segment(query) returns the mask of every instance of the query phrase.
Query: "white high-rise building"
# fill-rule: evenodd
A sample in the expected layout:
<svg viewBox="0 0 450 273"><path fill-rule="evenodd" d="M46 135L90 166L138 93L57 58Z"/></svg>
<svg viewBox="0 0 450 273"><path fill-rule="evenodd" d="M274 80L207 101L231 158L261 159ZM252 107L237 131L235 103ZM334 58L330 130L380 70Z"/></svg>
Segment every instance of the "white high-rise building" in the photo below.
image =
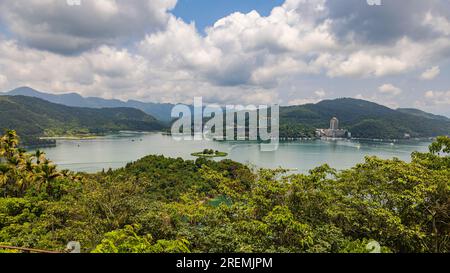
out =
<svg viewBox="0 0 450 273"><path fill-rule="evenodd" d="M339 122L338 118L334 117L330 120L330 128L328 129L317 129L316 132L317 137L332 138L351 138L351 133L348 131L344 129L339 129Z"/></svg>
<svg viewBox="0 0 450 273"><path fill-rule="evenodd" d="M339 128L339 120L335 117L333 117L330 122L330 129L333 130L338 130Z"/></svg>

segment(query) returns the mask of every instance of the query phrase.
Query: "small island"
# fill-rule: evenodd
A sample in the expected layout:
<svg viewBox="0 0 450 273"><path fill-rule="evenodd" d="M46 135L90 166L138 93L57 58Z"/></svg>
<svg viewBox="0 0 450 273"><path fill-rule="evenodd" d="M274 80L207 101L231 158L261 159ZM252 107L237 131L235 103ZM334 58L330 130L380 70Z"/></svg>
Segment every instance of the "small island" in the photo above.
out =
<svg viewBox="0 0 450 273"><path fill-rule="evenodd" d="M203 152L193 153L190 155L197 157L211 158L220 157L224 157L228 156L228 153L217 151L217 150L215 151L211 149L205 149Z"/></svg>

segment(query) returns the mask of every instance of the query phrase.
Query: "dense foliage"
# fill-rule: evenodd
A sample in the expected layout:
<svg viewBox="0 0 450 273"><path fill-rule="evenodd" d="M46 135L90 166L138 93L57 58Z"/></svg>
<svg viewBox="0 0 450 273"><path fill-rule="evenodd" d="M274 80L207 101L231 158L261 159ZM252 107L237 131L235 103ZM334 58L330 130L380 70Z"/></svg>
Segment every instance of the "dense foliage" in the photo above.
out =
<svg viewBox="0 0 450 273"><path fill-rule="evenodd" d="M351 169L338 172L325 165L310 171L309 175L288 173L282 170L252 170L241 164L227 160L216 162L202 158L194 162L157 156L149 156L115 171L111 170L92 175L60 172L40 153L29 155L17 148L18 142L15 132L10 131L0 139L0 156L3 160L0 167L0 244L54 250L63 250L68 241L80 241L84 252L106 253L131 253L233 252L331 252L335 253L368 252L367 246L373 239L380 244L383 252L450 252L450 139L442 136L430 147L430 153L414 153L410 164L397 159L385 160L372 157Z"/></svg>
<svg viewBox="0 0 450 273"><path fill-rule="evenodd" d="M22 96L0 96L0 129L11 128L16 130L19 134L24 136L25 144L41 144L37 141L37 137L50 136L96 134L103 134L122 130L143 131L151 131L160 130L163 126L152 117L139 110L131 108L113 108L97 109L69 107L48 102L40 99Z"/></svg>
<svg viewBox="0 0 450 273"><path fill-rule="evenodd" d="M203 152L192 153L191 155L195 157L202 157L209 158L220 157L224 157L228 156L228 153L217 151L217 150L215 151L211 149L204 149Z"/></svg>
<svg viewBox="0 0 450 273"><path fill-rule="evenodd" d="M441 135L448 135L450 132L450 119L442 116L437 116L414 109L401 109L395 110L373 103L366 101L346 98L342 99L323 101L319 103L300 106L282 107L280 110L280 135L284 138L292 138L309 137L314 136L314 130L317 128L329 128L331 117L338 117L341 123L341 127L350 131L354 137L360 138L381 139L403 139L406 133L413 137L435 137Z"/></svg>

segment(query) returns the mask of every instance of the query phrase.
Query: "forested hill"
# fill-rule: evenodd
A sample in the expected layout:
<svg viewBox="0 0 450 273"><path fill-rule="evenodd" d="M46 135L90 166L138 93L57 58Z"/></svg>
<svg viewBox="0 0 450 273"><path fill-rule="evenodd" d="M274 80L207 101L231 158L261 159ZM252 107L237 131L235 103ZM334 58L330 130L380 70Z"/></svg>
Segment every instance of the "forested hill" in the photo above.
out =
<svg viewBox="0 0 450 273"><path fill-rule="evenodd" d="M281 127L281 137L298 137L311 136L316 128L328 128L331 117L338 117L342 128L350 130L354 137L361 138L398 139L404 138L405 134L409 134L412 137L432 137L442 135L450 135L450 120L444 117L430 114L414 109L404 109L394 110L378 104L358 99L342 98L344 99L328 100L315 104L310 104L299 106L282 107L280 111Z"/></svg>
<svg viewBox="0 0 450 273"><path fill-rule="evenodd" d="M168 123L171 121L171 111L174 105L170 104L156 103L142 102L130 100L131 101L124 101L112 99L106 99L95 97L83 97L77 93L59 94L59 95L41 92L28 87L20 87L3 94L11 96L25 96L39 98L50 102L72 107L104 108L115 108L122 107L139 109L154 117L161 122Z"/></svg>
<svg viewBox="0 0 450 273"><path fill-rule="evenodd" d="M426 118L445 121L450 121L450 119L449 118L444 116L431 114L417 109L404 108L400 108L396 110L403 113L404 113Z"/></svg>
<svg viewBox="0 0 450 273"><path fill-rule="evenodd" d="M146 131L153 131L162 129L164 127L154 118L139 110L131 108L110 108L98 109L69 107L62 105L52 103L36 98L21 96L0 96L0 130L8 129L12 129L16 130L26 144L35 144L38 137L47 136L72 135L85 134L101 134L123 130Z"/></svg>
<svg viewBox="0 0 450 273"><path fill-rule="evenodd" d="M450 119L446 117L430 114L417 109L399 109L395 110L372 102L357 99L343 98L344 99L328 100L315 104L310 104L299 106L281 107L280 112L281 117L280 126L280 135L284 138L314 137L316 128L328 128L330 119L335 116L339 119L342 128L350 130L353 136L358 138L403 139L407 133L412 137L433 137L441 135L450 135ZM97 110L91 109L82 111L85 115L90 115L90 119L83 116L77 116L78 120L71 123L69 127L86 130L94 132L126 127L130 129L145 126L162 126L150 117L154 117L164 123L168 123L170 119L170 113L173 105L167 104L157 104L134 101L105 100L100 98L84 98L77 94L54 95L43 93L27 87L22 87L5 94L12 96L17 95L38 98L54 103L70 106L61 108L68 109L77 109L72 107L81 107L98 108ZM39 135L44 131L51 133L56 131L60 134L58 122L48 123L44 121L40 122L41 126L20 126L20 120L14 115L9 119L16 119L16 128L22 128L19 133L33 131L38 131ZM130 118L126 115L131 114L142 118L148 122L137 126L138 122L134 119L133 124L123 121ZM123 112L125 118L118 123L111 120L109 116ZM8 120L2 120L0 126L7 124ZM99 123L98 119L102 120L105 116L109 118ZM64 120L61 125L67 125ZM127 108L113 108L115 107L127 107ZM58 119L51 115L52 119ZM128 109L129 107L139 110ZM144 112L151 116L146 116ZM92 113L102 113L97 115ZM56 126L47 126L57 124Z"/></svg>

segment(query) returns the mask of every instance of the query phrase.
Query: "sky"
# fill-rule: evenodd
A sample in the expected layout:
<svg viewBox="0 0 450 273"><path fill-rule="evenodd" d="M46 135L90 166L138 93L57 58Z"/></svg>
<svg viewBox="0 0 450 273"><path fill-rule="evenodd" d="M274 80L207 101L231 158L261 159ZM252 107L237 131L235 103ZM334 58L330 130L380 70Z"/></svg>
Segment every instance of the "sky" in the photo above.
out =
<svg viewBox="0 0 450 273"><path fill-rule="evenodd" d="M212 25L220 19L236 12L247 13L256 10L261 16L268 16L274 7L282 5L284 1L282 0L179 0L175 8L171 12L176 16L182 18L186 23L194 22L198 30L202 34L204 34L207 27Z"/></svg>
<svg viewBox="0 0 450 273"><path fill-rule="evenodd" d="M368 5L366 0L98 0L81 0L81 5L68 5L66 0L0 0L0 91L5 91L21 86L28 86L46 92L58 94L72 92L87 96L156 102L191 103L195 97L202 96L205 102L224 104L269 104L296 105L343 97L351 97L373 101L392 108L407 107L450 116L450 1L446 0L383 0L380 6Z"/></svg>

